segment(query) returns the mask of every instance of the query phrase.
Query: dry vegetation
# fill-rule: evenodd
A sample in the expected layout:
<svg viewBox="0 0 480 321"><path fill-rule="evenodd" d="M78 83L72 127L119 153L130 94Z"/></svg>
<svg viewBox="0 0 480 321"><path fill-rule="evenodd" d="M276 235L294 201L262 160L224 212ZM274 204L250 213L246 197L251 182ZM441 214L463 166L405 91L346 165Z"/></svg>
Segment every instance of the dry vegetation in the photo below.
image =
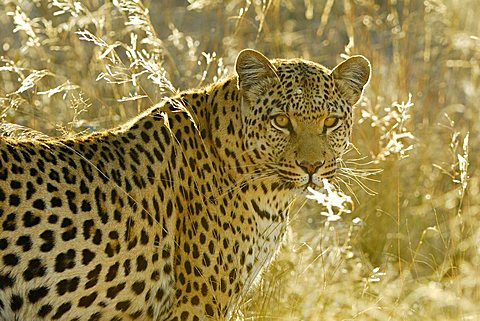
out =
<svg viewBox="0 0 480 321"><path fill-rule="evenodd" d="M310 202L292 216L289 240L256 292L241 308L240 320L480 320L480 169L477 161L480 143L479 119L480 109L480 3L476 0L377 1L369 0L239 0L223 1L213 0L111 1L89 0L5 0L0 7L0 120L34 129L39 132L3 124L4 135L68 135L105 128L120 123L175 91L208 83L232 71L232 63L239 50L249 47L258 49L271 57L302 57L333 66L345 55L364 54L373 64L373 76L364 98L357 108L352 151L347 155L340 181L345 193L352 197L353 210L339 217L320 215L323 209Z"/></svg>

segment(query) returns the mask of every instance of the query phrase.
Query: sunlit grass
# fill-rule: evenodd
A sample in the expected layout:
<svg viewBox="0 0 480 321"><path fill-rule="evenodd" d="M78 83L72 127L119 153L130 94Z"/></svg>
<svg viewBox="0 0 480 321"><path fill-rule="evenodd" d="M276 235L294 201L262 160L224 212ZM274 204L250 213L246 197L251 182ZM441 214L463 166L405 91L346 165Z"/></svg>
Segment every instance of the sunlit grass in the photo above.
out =
<svg viewBox="0 0 480 321"><path fill-rule="evenodd" d="M0 5L0 120L24 126L1 125L2 134L32 137L39 135L73 135L116 125L179 90L204 85L231 72L236 54L243 48L256 48L271 57L305 57L333 67L346 55L363 54L372 62L373 74L364 98L356 107L352 149L344 159L336 183L352 200L344 213L331 213L311 201L293 210L288 242L254 293L241 307L241 320L480 320L480 178L477 158L480 153L480 106L480 4L477 0L319 1L308 0L218 1L213 0L165 1L77 1L73 0L31 1L9 0Z"/></svg>

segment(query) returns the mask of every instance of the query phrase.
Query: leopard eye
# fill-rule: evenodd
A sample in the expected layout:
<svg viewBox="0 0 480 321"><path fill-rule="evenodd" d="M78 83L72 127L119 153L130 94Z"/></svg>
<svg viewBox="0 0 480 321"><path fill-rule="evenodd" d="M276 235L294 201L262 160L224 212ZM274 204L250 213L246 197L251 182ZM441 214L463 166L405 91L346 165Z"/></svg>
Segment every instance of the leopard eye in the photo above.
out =
<svg viewBox="0 0 480 321"><path fill-rule="evenodd" d="M288 128L290 124L290 120L286 115L282 114L278 114L278 115L273 116L272 121L274 126L281 129Z"/></svg>
<svg viewBox="0 0 480 321"><path fill-rule="evenodd" d="M339 123L340 119L337 117L327 117L324 121L324 127L328 129L334 128Z"/></svg>

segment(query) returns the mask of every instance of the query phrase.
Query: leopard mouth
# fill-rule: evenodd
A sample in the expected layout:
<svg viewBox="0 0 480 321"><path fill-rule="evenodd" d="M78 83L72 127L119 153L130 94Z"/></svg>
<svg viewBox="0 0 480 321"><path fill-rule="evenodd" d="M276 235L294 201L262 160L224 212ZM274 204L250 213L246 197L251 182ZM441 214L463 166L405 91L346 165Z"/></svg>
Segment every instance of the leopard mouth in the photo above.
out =
<svg viewBox="0 0 480 321"><path fill-rule="evenodd" d="M323 184L319 184L315 183L310 179L309 178L309 182L302 185L299 187L301 188L303 192L308 193L308 189L309 187L315 190L319 191L319 190L323 189Z"/></svg>
<svg viewBox="0 0 480 321"><path fill-rule="evenodd" d="M288 171L279 169L277 167L276 172L277 177L284 187L291 190L296 193L305 194L309 194L308 189L309 187L315 190L320 191L324 188L323 180L332 181L335 175L336 170L334 169L329 171L325 173L318 173L305 175L297 174L292 173Z"/></svg>
<svg viewBox="0 0 480 321"><path fill-rule="evenodd" d="M290 180L287 185L290 185L290 190L295 194L299 196L302 195L304 196L310 194L309 189L313 189L317 191L322 191L324 188L323 183L315 183L312 179L310 176L308 182L304 183L299 182Z"/></svg>
<svg viewBox="0 0 480 321"><path fill-rule="evenodd" d="M324 181L326 180L329 184L331 184L335 176L335 170L325 174L319 175L318 175L317 179L314 180L313 175L309 175L308 177L308 181L306 183L300 184L298 185L297 189L301 190L302 194L309 194L309 188L321 192L325 190L325 185Z"/></svg>

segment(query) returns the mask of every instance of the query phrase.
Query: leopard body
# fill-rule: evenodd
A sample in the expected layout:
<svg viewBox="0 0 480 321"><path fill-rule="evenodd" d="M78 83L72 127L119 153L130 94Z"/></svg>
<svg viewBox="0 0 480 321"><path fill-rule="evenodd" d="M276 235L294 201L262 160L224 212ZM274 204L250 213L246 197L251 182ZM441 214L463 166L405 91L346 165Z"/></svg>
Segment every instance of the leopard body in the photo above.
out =
<svg viewBox="0 0 480 321"><path fill-rule="evenodd" d="M0 139L0 320L75 320L79 321L160 320L228 320L264 268L272 261L284 238L290 203L310 186L319 190L323 180L334 178L338 161L348 145L352 124L352 107L359 98L370 74L370 65L364 57L357 56L344 61L332 71L316 63L300 59L269 60L253 49L240 52L236 62L236 74L207 87L183 92L154 106L123 126L109 130L73 138Z"/></svg>

